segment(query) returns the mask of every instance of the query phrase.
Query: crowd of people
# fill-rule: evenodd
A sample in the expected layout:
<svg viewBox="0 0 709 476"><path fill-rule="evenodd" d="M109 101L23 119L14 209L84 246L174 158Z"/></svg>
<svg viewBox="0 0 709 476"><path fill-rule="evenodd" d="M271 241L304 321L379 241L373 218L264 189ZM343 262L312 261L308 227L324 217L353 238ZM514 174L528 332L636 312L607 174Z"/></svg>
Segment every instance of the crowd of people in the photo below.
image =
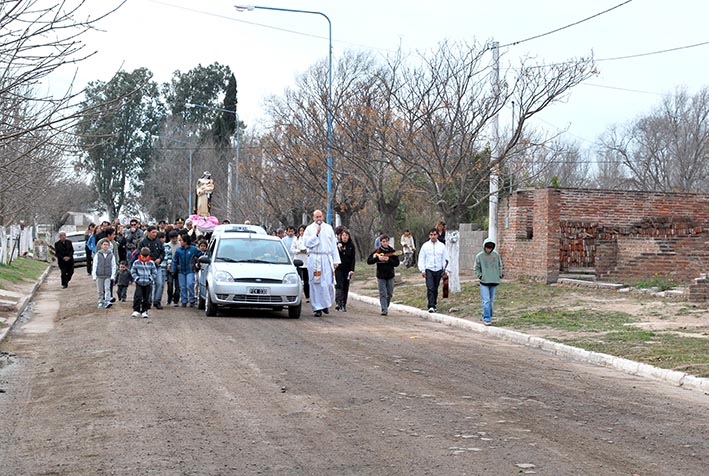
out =
<svg viewBox="0 0 709 476"><path fill-rule="evenodd" d="M206 252L210 233L203 233L188 220L184 222L179 218L173 225L161 221L156 225L144 226L133 218L127 227L119 223L102 222L100 226L90 224L85 233L87 271L97 283L98 309L110 308L116 300L126 302L129 284L135 283L132 317L148 318L150 308L163 309L161 301L166 287L167 305L196 307L195 279L199 266L198 258ZM314 210L312 223L296 228L292 226L272 232L281 238L291 257L303 261L298 270L302 280L305 299L310 304L314 317L328 314L334 303L336 311L346 312L351 279L355 271L356 251L350 231L342 226L334 228L323 220L322 210ZM381 316L387 316L394 292L395 268L403 262L406 268L417 266L426 283L428 312L436 313L441 282L447 278L449 258L445 242L445 223L441 222L429 231L427 241L417 250L415 239L407 228L400 237L401 250L394 249L392 237L380 231L365 262L376 267ZM483 249L475 257L475 272L480 282L483 324L491 325L495 292L503 276L502 262L492 240L486 240ZM73 274L73 247L63 231L54 245L61 273L61 286L66 289ZM117 284L117 294L112 293Z"/></svg>

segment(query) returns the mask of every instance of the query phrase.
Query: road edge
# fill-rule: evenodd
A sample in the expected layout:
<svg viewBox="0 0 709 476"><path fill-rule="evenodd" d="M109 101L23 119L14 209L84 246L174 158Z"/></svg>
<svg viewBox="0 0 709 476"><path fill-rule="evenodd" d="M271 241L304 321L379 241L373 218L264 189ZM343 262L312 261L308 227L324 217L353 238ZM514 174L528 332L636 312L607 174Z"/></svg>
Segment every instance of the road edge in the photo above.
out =
<svg viewBox="0 0 709 476"><path fill-rule="evenodd" d="M390 310L400 311L449 326L462 328L508 341L541 350L563 358L586 362L595 365L616 369L635 376L666 382L686 389L703 392L709 396L709 379L694 376L683 372L655 367L650 365L602 353L590 351L512 330L491 326L486 326L480 323L440 313L432 313L409 306L398 304L390 304ZM364 303L379 306L379 299L353 293L349 293L349 297Z"/></svg>
<svg viewBox="0 0 709 476"><path fill-rule="evenodd" d="M39 288L45 281L52 268L51 262L42 274L34 284L29 294L25 294L17 304L15 313L6 321L6 326L1 328L0 329L0 344L6 336L11 330L19 318L24 312L29 304L34 298Z"/></svg>

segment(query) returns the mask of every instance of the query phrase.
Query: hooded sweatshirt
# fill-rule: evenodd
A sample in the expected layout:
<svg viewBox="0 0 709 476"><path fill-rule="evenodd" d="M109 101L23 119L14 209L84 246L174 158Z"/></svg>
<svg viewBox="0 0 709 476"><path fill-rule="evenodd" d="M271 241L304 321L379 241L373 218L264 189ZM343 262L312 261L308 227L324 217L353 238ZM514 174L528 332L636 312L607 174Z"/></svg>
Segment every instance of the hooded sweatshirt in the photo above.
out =
<svg viewBox="0 0 709 476"><path fill-rule="evenodd" d="M157 275L157 269L150 256L145 256L139 255L138 259L135 260L131 268L131 274L136 284L143 286L149 285L156 281Z"/></svg>
<svg viewBox="0 0 709 476"><path fill-rule="evenodd" d="M488 238L483 242L483 250L476 255L475 262L475 272L480 281L481 284L490 285L495 285L499 284L503 275L503 267L501 259L499 255L495 250L495 242ZM488 254L484 248L486 244L492 244L492 250Z"/></svg>

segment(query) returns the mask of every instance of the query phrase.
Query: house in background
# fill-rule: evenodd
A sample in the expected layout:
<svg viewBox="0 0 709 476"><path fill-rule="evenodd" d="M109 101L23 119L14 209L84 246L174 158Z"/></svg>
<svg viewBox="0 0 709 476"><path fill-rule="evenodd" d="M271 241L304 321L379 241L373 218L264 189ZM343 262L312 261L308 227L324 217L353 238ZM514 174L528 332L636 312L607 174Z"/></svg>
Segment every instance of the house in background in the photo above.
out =
<svg viewBox="0 0 709 476"><path fill-rule="evenodd" d="M506 278L555 283L560 276L582 274L601 281L629 283L660 276L687 285L709 270L709 195L702 194L547 188L518 190L501 200L498 210L498 249L504 262Z"/></svg>

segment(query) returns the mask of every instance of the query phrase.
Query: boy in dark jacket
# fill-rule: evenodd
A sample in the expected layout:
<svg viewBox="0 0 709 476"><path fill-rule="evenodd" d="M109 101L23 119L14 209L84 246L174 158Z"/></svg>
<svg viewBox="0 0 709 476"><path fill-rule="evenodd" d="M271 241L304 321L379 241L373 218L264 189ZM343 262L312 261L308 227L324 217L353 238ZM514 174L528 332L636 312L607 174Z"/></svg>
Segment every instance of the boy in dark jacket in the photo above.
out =
<svg viewBox="0 0 709 476"><path fill-rule="evenodd" d="M381 311L381 316L386 316L393 296L395 269L399 264L399 258L396 251L389 246L389 236L385 234L380 236L380 246L371 253L367 259L367 264L377 264L376 273L378 283Z"/></svg>
<svg viewBox="0 0 709 476"><path fill-rule="evenodd" d="M126 261L121 261L119 265L119 270L117 278L117 293L119 301L125 302L127 297L127 289L129 285L133 282L133 278L129 269L128 269Z"/></svg>
<svg viewBox="0 0 709 476"><path fill-rule="evenodd" d="M149 318L148 312L151 302L152 284L157 280L157 269L150 256L150 248L144 247L140 250L140 254L131 267L131 274L136 284L134 293L132 317L138 317Z"/></svg>

